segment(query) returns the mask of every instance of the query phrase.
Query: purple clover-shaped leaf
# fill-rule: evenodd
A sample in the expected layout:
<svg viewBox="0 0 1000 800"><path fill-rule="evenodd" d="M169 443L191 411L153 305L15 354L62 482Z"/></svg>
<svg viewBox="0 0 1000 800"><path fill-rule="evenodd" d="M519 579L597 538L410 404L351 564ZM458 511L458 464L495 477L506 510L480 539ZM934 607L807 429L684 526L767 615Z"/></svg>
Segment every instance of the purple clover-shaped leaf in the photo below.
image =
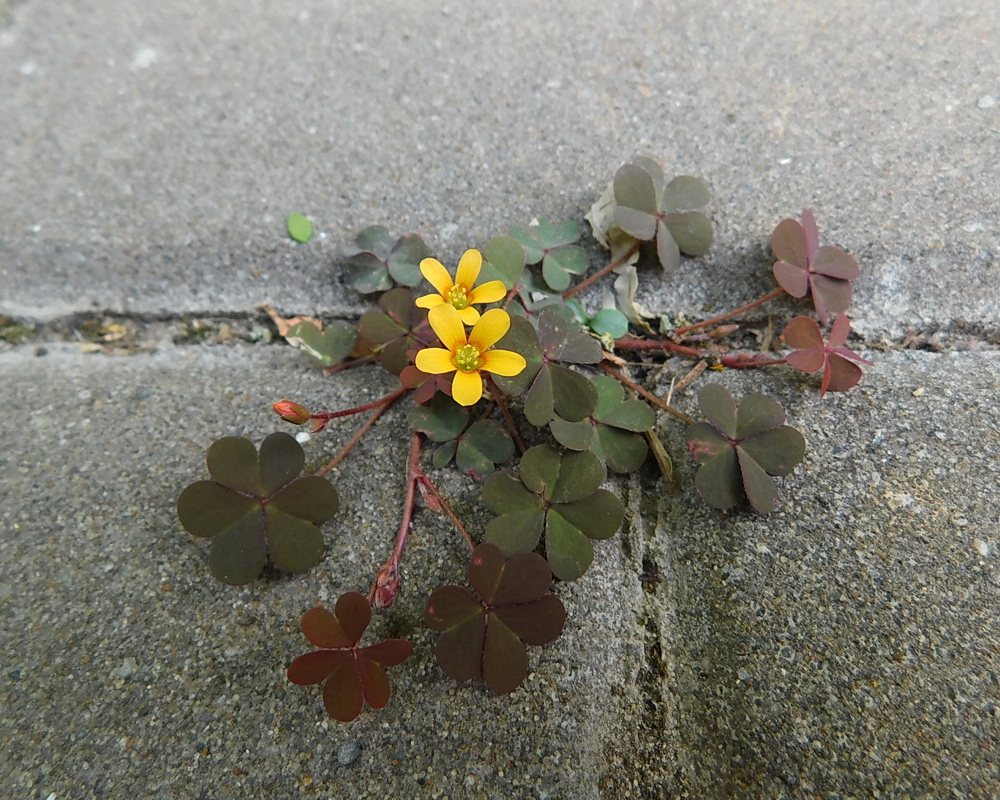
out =
<svg viewBox="0 0 1000 800"><path fill-rule="evenodd" d="M663 171L656 162L649 158L640 156L617 170L613 183L616 205L614 212L614 222L629 235L641 241L655 240L658 260L665 271L672 271L679 266L681 253L691 256L702 255L711 246L713 235L711 223L706 215L697 210L708 204L710 197L708 190L700 180L691 176L677 176L667 183Z"/></svg>
<svg viewBox="0 0 1000 800"><path fill-rule="evenodd" d="M852 300L852 281L860 277L860 268L856 260L842 249L834 246L820 246L818 228L812 212L806 208L802 213L802 223L790 218L782 220L771 235L771 250L778 260L773 267L774 275L779 284L792 296L800 298L810 293L821 324L827 326L830 316L847 310Z"/></svg>
<svg viewBox="0 0 1000 800"><path fill-rule="evenodd" d="M528 672L528 660L524 644L541 645L554 641L563 631L566 613L561 600L549 592L553 576L544 559L533 553L518 553L506 559L498 547L487 542L481 544L473 551L468 571L468 581L473 591L454 585L442 587L431 593L425 609L425 622L431 629L441 632L436 645L436 660L446 674L458 681L482 678L490 689L499 694L509 694L522 683Z"/></svg>
<svg viewBox="0 0 1000 800"><path fill-rule="evenodd" d="M358 326L360 334L385 368L395 375L399 376L410 363L409 350L420 343L418 337L434 338L426 322L427 311L415 305L413 294L408 289L396 288L386 292L378 300L379 309L369 310L362 316Z"/></svg>
<svg viewBox="0 0 1000 800"><path fill-rule="evenodd" d="M409 287L416 287L423 279L419 267L420 261L432 255L423 240L418 234L407 234L395 240L385 227L377 225L364 229L355 236L356 247L348 248L345 252L344 275L348 284L362 294L384 291L391 288L394 282Z"/></svg>
<svg viewBox="0 0 1000 800"><path fill-rule="evenodd" d="M842 392L849 390L861 380L862 370L848 358L870 366L872 362L866 360L844 346L850 331L850 320L841 312L833 322L828 341L824 343L819 324L810 317L797 316L788 323L781 338L797 351L786 356L786 362L794 368L810 373L822 370L821 397L825 396L827 391Z"/></svg>
<svg viewBox="0 0 1000 800"><path fill-rule="evenodd" d="M749 395L737 406L733 397L725 388L717 384L709 384L699 394L699 405L708 422L698 422L688 427L686 438L692 455L700 466L694 483L707 504L720 509L729 509L745 496L760 513L772 512L777 498L777 489L770 476L786 476L801 461L805 450L805 440L798 431L784 424L785 414L778 404L766 396L755 394Z"/></svg>
<svg viewBox="0 0 1000 800"><path fill-rule="evenodd" d="M391 690L385 667L395 666L409 657L413 649L412 643L402 639L389 639L360 649L358 644L371 619L371 609L368 599L358 592L347 592L338 599L334 614L318 606L305 612L301 620L302 631L311 643L323 649L299 656L287 667L288 680L298 685L311 685L326 681L323 693L325 706L331 717L343 722L350 722L360 714L366 701L374 709L382 709L390 699Z"/></svg>
<svg viewBox="0 0 1000 800"><path fill-rule="evenodd" d="M486 539L500 547L506 555L535 550L544 531L546 557L553 573L562 580L575 580L584 574L594 558L593 540L608 538L616 533L624 517L624 506L612 492L599 488L606 478L606 470L600 459L590 451L573 452L563 455L547 444L529 448L522 457L519 465L520 475L509 472L498 473L489 478L483 488L483 502L498 516L487 525Z"/></svg>
<svg viewBox="0 0 1000 800"><path fill-rule="evenodd" d="M273 433L262 441L259 456L250 440L238 437L221 438L212 444L207 453L208 468L213 480L195 482L184 489L177 502L178 516L185 529L195 536L213 539L209 562L212 574L221 581L233 585L244 585L259 576L269 557L277 568L289 572L308 570L319 561L324 549L323 538L317 526L333 516L339 505L337 492L327 480L318 476L298 477L304 465L304 454L297 440L285 433Z"/></svg>

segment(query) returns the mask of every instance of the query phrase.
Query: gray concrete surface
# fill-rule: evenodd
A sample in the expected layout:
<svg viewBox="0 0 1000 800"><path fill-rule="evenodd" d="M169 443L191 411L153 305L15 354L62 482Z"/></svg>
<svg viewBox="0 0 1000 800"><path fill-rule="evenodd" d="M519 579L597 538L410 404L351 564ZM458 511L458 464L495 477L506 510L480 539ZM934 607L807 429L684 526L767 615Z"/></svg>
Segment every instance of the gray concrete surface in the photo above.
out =
<svg viewBox="0 0 1000 800"><path fill-rule="evenodd" d="M997 596L997 386L1000 82L995 53L1000 24L991 0L854 3L741 2L523 3L167 2L26 0L0 8L0 313L37 327L28 343L0 346L1 630L0 765L10 797L65 797L792 798L996 797L1000 792ZM666 496L651 470L617 485L631 515L584 581L560 588L573 624L556 645L532 650L533 676L508 700L442 678L419 616L427 589L461 574L462 544L438 517L422 511L409 551L406 593L382 629L415 637L416 657L393 673L397 693L386 710L345 727L325 722L318 694L286 684L282 669L304 646L295 621L306 607L362 585L391 544L401 489L403 412L395 411L337 478L345 508L326 529L329 555L313 573L231 589L207 579L204 547L181 531L172 508L178 490L201 474L205 445L221 434L261 438L276 427L268 404L285 395L332 408L367 399L386 389L361 372L327 381L288 348L239 341L263 320L254 309L267 300L288 313L357 314L365 302L337 282L337 252L367 223L421 232L444 261L535 215L580 220L620 162L639 151L661 158L668 171L701 175L712 188L717 245L669 279L645 273L639 298L654 310L703 316L771 289L766 239L777 220L812 206L825 241L847 247L863 264L853 309L858 348L878 363L850 395L818 401L812 380L784 371L714 375L738 394L764 389L780 397L810 444L804 464L782 483L786 503L771 517L709 512L695 496L677 425L662 419L662 436L677 462L684 493ZM89 318L123 321L136 352L115 356L91 352ZM283 219L294 210L311 216L318 234L306 247L286 239ZM473 519L483 520L471 484L442 474L442 486ZM333 453L353 428L344 425L306 444L311 464ZM190 318L214 318L206 344L191 345ZM659 378L660 392L687 366L672 362ZM797 308L781 301L770 309L778 325Z"/></svg>

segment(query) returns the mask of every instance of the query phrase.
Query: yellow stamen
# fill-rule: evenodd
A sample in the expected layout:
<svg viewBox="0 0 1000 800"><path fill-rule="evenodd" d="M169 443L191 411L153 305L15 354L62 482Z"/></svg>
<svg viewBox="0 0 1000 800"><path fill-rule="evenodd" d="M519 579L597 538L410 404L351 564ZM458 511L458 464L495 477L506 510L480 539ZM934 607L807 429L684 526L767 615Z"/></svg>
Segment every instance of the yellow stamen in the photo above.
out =
<svg viewBox="0 0 1000 800"><path fill-rule="evenodd" d="M482 360L479 349L470 344L466 344L458 349L455 353L454 358L454 363L457 369L467 372L472 372L477 370L482 364Z"/></svg>
<svg viewBox="0 0 1000 800"><path fill-rule="evenodd" d="M469 301L466 288L460 285L455 285L446 293L445 300L457 310L465 309L469 305Z"/></svg>

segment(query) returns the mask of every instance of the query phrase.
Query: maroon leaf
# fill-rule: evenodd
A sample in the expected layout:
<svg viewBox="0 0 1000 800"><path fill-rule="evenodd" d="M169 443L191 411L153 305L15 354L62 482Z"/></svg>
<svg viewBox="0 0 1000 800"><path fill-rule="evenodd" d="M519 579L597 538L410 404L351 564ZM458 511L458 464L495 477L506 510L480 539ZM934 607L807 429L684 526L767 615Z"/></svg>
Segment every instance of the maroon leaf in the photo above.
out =
<svg viewBox="0 0 1000 800"><path fill-rule="evenodd" d="M329 714L340 721L349 722L360 714L365 701L373 708L383 708L390 697L390 686L384 667L398 665L412 653L412 644L406 640L392 639L360 649L356 646L371 620L371 609L368 599L360 593L348 592L338 598L335 615L320 607L308 610L301 619L302 630L312 643L324 649L299 656L288 666L287 675L291 682L301 685L310 685L326 680L323 693L325 706Z"/></svg>
<svg viewBox="0 0 1000 800"><path fill-rule="evenodd" d="M834 321L828 342L824 344L819 325L811 318L800 316L791 320L782 335L782 339L797 350L786 357L786 362L791 366L802 371L811 373L823 370L821 385L821 398L829 391L846 391L858 383L863 375L862 370L848 359L869 365L873 364L844 346L850 331L850 324L846 315L840 314Z"/></svg>

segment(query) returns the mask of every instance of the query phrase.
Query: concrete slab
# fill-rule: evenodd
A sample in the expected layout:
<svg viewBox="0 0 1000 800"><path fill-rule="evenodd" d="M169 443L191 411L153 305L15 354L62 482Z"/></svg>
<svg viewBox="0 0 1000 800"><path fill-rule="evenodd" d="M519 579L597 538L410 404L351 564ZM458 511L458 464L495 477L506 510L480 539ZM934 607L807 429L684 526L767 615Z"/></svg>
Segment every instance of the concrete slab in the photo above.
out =
<svg viewBox="0 0 1000 800"><path fill-rule="evenodd" d="M669 171L701 174L713 189L718 245L666 285L650 277L647 303L700 316L706 303L726 308L771 288L764 245L776 221L811 205L828 240L851 249L865 266L855 309L859 331L898 338L907 330L996 329L1000 316L993 279L999 223L1000 76L990 70L1000 26L992 0L970 0L957 9L932 2L846 2L821 10L808 3L701 2L609 4L591 0L567 4L403 2L388 0L362 6L325 0L198 3L186 0L151 6L138 0L73 3L33 0L14 6L0 43L0 220L1 312L43 318L96 308L146 314L244 310L266 300L290 311L356 311L359 299L338 285L334 265L339 246L367 223L422 232L445 260L537 215L580 220L620 162L639 151L658 156ZM286 239L283 219L294 210L312 215L320 235L306 248Z"/></svg>
<svg viewBox="0 0 1000 800"><path fill-rule="evenodd" d="M298 619L311 605L331 605L344 590L365 590L392 548L399 522L408 436L404 410L393 411L343 466L337 484L343 509L325 529L328 557L307 575L272 577L239 589L219 584L207 573L207 547L180 528L174 506L180 489L205 475L204 450L217 435L246 435L257 441L282 426L268 406L283 393L340 408L378 397L386 387L363 369L332 382L288 348L192 348L167 354L118 359L56 350L41 359L23 351L0 359L3 404L23 410L0 421L0 484L4 498L0 543L3 667L0 685L0 767L12 797L250 797L598 798L610 765L603 751L633 715L632 678L642 665L636 614L641 593L637 572L616 544L608 543L586 581L559 590L573 618L557 644L531 650L532 675L516 696L496 697L482 686L458 685L436 668L432 633L422 623L425 598L438 585L463 581L468 550L443 516L419 510L405 560L403 593L392 612L377 616L371 634L402 636L415 641L415 656L391 672L395 694L386 709L345 726L328 719L318 690L289 685L283 671L295 656L312 649L299 630ZM479 536L488 517L472 483L443 469L440 487ZM319 466L332 456L360 424L353 421L305 444L309 464Z"/></svg>

